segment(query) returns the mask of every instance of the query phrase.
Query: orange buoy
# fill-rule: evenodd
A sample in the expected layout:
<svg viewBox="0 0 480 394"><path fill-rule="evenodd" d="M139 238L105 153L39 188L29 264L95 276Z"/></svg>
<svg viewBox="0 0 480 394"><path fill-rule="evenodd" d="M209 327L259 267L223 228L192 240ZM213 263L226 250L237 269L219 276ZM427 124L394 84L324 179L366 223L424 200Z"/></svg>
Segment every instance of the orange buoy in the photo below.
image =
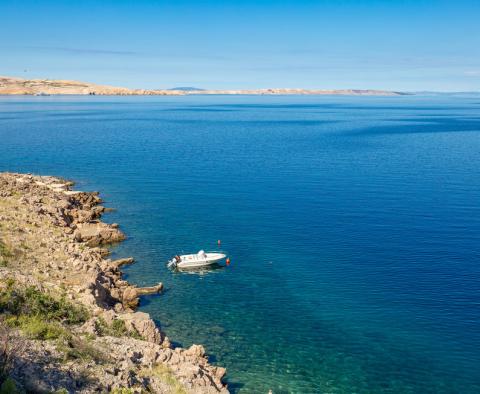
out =
<svg viewBox="0 0 480 394"><path fill-rule="evenodd" d="M230 260L228 257L226 260L226 264L227 266L230 265Z"/></svg>

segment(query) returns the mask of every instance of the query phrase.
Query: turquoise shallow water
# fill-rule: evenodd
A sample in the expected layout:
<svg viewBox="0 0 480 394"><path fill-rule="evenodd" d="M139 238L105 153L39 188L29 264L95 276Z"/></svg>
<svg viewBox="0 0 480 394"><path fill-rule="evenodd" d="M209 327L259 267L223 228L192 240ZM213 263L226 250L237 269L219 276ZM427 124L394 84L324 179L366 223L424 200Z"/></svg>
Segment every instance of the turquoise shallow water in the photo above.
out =
<svg viewBox="0 0 480 394"><path fill-rule="evenodd" d="M227 367L229 388L238 393L341 393L480 393L480 97L245 97L0 97L0 169L63 176L77 180L79 189L100 190L108 205L118 209L104 220L119 222L129 239L113 250L117 256L135 255L138 263L126 269L127 279L144 286L163 281L167 290L164 295L143 299L141 309L150 313L174 341L185 346L202 342L214 362ZM194 252L201 248L216 249L217 238L232 260L231 266L202 274L174 274L165 269L166 260L179 251Z"/></svg>

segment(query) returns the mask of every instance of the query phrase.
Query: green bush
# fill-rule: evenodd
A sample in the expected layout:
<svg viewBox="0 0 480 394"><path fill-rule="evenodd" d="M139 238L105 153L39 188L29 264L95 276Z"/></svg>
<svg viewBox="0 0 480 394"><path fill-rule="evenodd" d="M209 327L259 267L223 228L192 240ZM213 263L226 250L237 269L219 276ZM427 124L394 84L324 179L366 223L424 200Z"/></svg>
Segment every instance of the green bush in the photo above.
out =
<svg viewBox="0 0 480 394"><path fill-rule="evenodd" d="M20 307L21 300L18 296L14 288L15 281L9 277L6 281L6 288L0 290L0 313L5 313L7 312L11 314L17 314Z"/></svg>
<svg viewBox="0 0 480 394"><path fill-rule="evenodd" d="M93 360L97 363L105 363L110 361L109 357L96 345L92 343L87 339L70 335L64 336L64 341L58 347L59 350L63 351L64 355L64 361L77 359L87 361Z"/></svg>
<svg viewBox="0 0 480 394"><path fill-rule="evenodd" d="M114 335L119 337L127 335L129 333L124 321L120 319L114 319L111 325L111 329Z"/></svg>
<svg viewBox="0 0 480 394"><path fill-rule="evenodd" d="M144 339L141 334L136 331L137 330L134 330L130 331L128 335L132 338L139 340L144 340Z"/></svg>
<svg viewBox="0 0 480 394"><path fill-rule="evenodd" d="M135 330L128 330L124 321L120 319L114 319L111 325L108 325L104 319L100 317L95 322L95 326L96 330L100 336L109 336L120 337L127 336L132 337L136 339L142 339L141 335Z"/></svg>
<svg viewBox="0 0 480 394"><path fill-rule="evenodd" d="M19 286L15 286L15 281L9 279L6 284L6 288L0 289L0 312L5 314L4 320L7 325L18 328L28 337L32 339L39 339L43 340L56 339L66 335L67 331L63 328L62 324L70 325L84 323L89 317L89 312L83 307L74 305L68 301L64 296L60 297L54 297L33 287L24 288Z"/></svg>
<svg viewBox="0 0 480 394"><path fill-rule="evenodd" d="M39 290L33 287L28 287L25 292L25 297L26 303L24 304L27 314L36 314L44 317L49 320L61 321L67 324L75 324L84 323L89 317L88 311L83 307L74 305L65 299L65 295L57 299L45 293L40 292Z"/></svg>
<svg viewBox="0 0 480 394"><path fill-rule="evenodd" d="M134 393L133 389L122 387L120 388L115 388L110 392L113 394L132 394Z"/></svg>
<svg viewBox="0 0 480 394"><path fill-rule="evenodd" d="M170 392L174 394L186 394L186 391L183 385L176 377L170 368L165 364L160 363L155 365L149 369L144 369L141 374L143 376L154 376L158 378L170 387L171 391Z"/></svg>
<svg viewBox="0 0 480 394"><path fill-rule="evenodd" d="M33 339L47 340L59 338L66 333L66 332L60 324L56 322L48 322L38 316L32 316L22 315L18 317L12 316L4 321L10 326L19 328L28 338Z"/></svg>
<svg viewBox="0 0 480 394"><path fill-rule="evenodd" d="M7 285L6 289L0 291L0 313L8 313L17 317L25 315L28 316L35 316L49 322L53 321L60 322L70 325L84 323L89 317L89 313L84 307L74 305L63 296L56 298L32 286L24 289L19 287L15 287L12 280Z"/></svg>
<svg viewBox="0 0 480 394"><path fill-rule="evenodd" d="M13 379L9 378L8 378L1 384L0 389L0 394L13 394L20 393L20 392L17 388L15 383Z"/></svg>

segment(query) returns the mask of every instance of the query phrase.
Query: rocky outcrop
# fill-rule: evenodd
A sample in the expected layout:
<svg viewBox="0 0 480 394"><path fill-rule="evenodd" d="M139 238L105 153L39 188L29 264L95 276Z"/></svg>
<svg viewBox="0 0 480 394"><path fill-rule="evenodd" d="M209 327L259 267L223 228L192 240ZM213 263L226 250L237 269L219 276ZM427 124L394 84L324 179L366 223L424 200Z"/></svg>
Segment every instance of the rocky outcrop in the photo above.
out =
<svg viewBox="0 0 480 394"><path fill-rule="evenodd" d="M90 218L86 218L82 216L82 220L86 220L87 222L84 222L77 225L74 234L76 242L85 242L89 246L96 246L104 244L109 244L121 241L125 239L125 235L116 227L102 222L94 221L88 221Z"/></svg>
<svg viewBox="0 0 480 394"><path fill-rule="evenodd" d="M146 340L153 343L158 344L163 344L165 348L170 346L170 342L168 340L158 329L147 313L139 312L132 313L127 313L122 315L121 318L126 324L126 327L137 332Z"/></svg>
<svg viewBox="0 0 480 394"><path fill-rule="evenodd" d="M111 265L114 267L118 268L123 266L126 265L133 264L134 262L134 258L132 257L127 257L129 258L116 259L118 260L111 261Z"/></svg>
<svg viewBox="0 0 480 394"><path fill-rule="evenodd" d="M146 388L152 393L170 393L175 392L162 376L166 372L177 381L185 393L201 393L208 394L227 393L221 381L225 374L225 368L209 366L202 346L194 345L187 350L166 348L134 338L96 337L90 345L102 354L103 359L84 363L76 361L62 361L63 355L52 342L30 340L17 336L12 338L22 345L23 349L14 361L11 375L27 392L55 392L62 389L72 393L108 392L121 388L129 388L134 392L146 392ZM162 366L162 375L156 373L157 366Z"/></svg>
<svg viewBox="0 0 480 394"><path fill-rule="evenodd" d="M105 224L100 219L105 210L98 193L79 192L72 190L72 183L55 177L43 177L26 174L0 173L0 241L12 253L5 267L0 266L0 287L10 279L27 286L33 286L43 291L63 294L71 302L82 305L90 311L92 317L80 327L75 328L79 336L89 334L92 348L101 350L106 357L99 361L79 360L75 363L60 363L62 351L48 341L26 341L25 351L16 359L12 375L25 389L35 386L48 393L63 388L70 392L103 392L123 387L139 392L147 388L159 393L171 392L171 388L165 386L165 374L169 374L187 393L228 393L222 379L226 370L208 364L203 347L195 345L188 349L171 349L171 342L146 313L136 311L140 296L161 292L164 286L160 283L147 287L137 287L122 279L121 265L133 263L133 257L115 260L108 259L109 251L102 246L123 240L125 236L116 224ZM93 378L85 380L85 373Z"/></svg>

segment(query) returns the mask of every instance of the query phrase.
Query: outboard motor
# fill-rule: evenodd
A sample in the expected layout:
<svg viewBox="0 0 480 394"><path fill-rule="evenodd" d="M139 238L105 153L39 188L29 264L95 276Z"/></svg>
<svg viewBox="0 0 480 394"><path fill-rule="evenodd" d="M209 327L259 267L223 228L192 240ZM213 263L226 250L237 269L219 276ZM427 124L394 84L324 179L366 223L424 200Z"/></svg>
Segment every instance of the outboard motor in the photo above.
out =
<svg viewBox="0 0 480 394"><path fill-rule="evenodd" d="M171 260L170 260L167 266L169 268L176 268L177 264L177 260L174 258Z"/></svg>

